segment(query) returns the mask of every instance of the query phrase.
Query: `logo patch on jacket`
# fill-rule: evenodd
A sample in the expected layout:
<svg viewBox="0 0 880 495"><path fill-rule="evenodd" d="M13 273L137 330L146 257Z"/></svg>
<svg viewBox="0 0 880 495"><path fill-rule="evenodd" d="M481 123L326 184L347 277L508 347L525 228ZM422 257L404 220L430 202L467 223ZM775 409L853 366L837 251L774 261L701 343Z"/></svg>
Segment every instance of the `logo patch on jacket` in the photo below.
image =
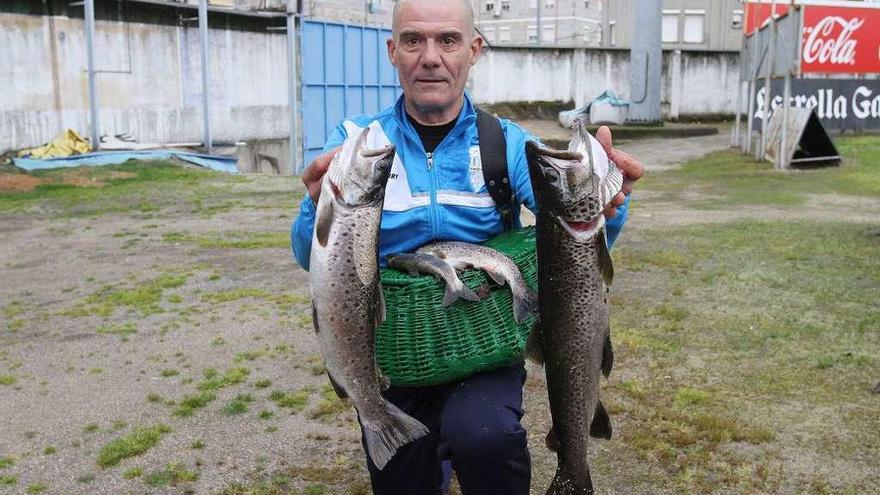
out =
<svg viewBox="0 0 880 495"><path fill-rule="evenodd" d="M473 193L474 192L480 192L485 185L485 181L482 166L480 150L479 145L474 145L469 148L469 178Z"/></svg>

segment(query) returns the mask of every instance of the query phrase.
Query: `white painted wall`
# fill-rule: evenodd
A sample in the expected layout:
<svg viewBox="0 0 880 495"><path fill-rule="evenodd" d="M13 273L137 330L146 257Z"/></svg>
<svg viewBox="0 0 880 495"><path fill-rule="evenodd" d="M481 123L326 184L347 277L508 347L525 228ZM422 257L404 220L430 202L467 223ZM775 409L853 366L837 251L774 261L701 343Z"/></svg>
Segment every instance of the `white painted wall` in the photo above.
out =
<svg viewBox="0 0 880 495"><path fill-rule="evenodd" d="M549 100L575 101L579 105L609 88L625 99L629 99L629 52L625 50L587 49L573 49L509 48L495 47L487 50L472 70L468 88L477 103L519 102ZM680 52L666 51L664 55L664 69L661 87L665 114L669 117L669 108L678 109L678 115L694 115L714 113L733 113L735 109L735 91L738 74L738 53L720 52Z"/></svg>
<svg viewBox="0 0 880 495"><path fill-rule="evenodd" d="M97 76L102 134L129 133L142 142L202 141L200 62L197 28L193 22L184 27L171 24L98 20L96 30L97 69L104 71ZM88 132L88 84L84 30L81 18L0 13L0 152L40 145L55 138L63 130L70 127L84 134ZM210 30L212 131L216 141L286 139L289 132L287 97L286 41L284 32L263 32L232 28ZM495 48L488 50L473 69L469 87L478 104L508 101L573 100L581 103L609 88L628 99L628 51L608 49ZM738 54L714 52L683 52L677 64L670 63L674 52L665 52L663 88L664 109L677 108L679 114L733 113ZM670 67L678 67L678 77L672 77ZM676 98L677 105L669 105L671 98Z"/></svg>
<svg viewBox="0 0 880 495"><path fill-rule="evenodd" d="M96 24L96 69L111 72L98 73L97 81L102 134L130 133L143 142L202 141L201 97L201 66L197 25L191 23L185 27L159 24L127 23L99 20ZM88 133L88 84L83 20L61 16L39 16L2 13L0 17L0 112L0 152L40 145L67 128ZM212 104L212 132L216 141L286 138L289 134L287 95L286 40L284 33L260 32L236 29L211 29L209 33L210 53L210 100Z"/></svg>

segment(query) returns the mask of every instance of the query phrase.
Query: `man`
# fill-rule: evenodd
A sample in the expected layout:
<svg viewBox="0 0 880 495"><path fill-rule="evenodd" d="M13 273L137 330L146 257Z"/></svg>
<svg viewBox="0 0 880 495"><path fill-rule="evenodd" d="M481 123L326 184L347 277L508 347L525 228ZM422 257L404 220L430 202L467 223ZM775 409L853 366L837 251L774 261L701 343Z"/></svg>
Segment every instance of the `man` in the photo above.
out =
<svg viewBox="0 0 880 495"><path fill-rule="evenodd" d="M481 242L503 231L501 218L484 184L480 163L475 109L464 89L470 68L481 55L483 40L475 34L472 9L468 0L401 0L395 5L391 38L387 43L389 58L398 71L404 95L391 107L373 116L359 116L343 121L330 136L323 155L315 159L302 176L308 192L292 230L292 244L297 261L308 270L312 232L321 179L339 145L351 133L370 125L373 145L395 144L397 151L386 190L380 237L380 262L384 265L387 254L410 252L431 241L443 239ZM529 493L530 463L525 432L520 423L525 369L522 362L510 367L477 374L455 383L433 387L413 388L391 387L385 397L430 428L429 436L404 446L381 472L367 459L374 494L384 495L416 495L440 493L443 480L442 462L450 458L465 495L525 495ZM506 141L509 176L517 199L534 212L535 206L524 150L525 141L535 139L511 122L501 121ZM603 127L596 136L627 177L623 190L627 195L642 172L642 164L625 153L612 149L610 131ZM607 211L609 243L614 241L626 218L625 194L619 194Z"/></svg>

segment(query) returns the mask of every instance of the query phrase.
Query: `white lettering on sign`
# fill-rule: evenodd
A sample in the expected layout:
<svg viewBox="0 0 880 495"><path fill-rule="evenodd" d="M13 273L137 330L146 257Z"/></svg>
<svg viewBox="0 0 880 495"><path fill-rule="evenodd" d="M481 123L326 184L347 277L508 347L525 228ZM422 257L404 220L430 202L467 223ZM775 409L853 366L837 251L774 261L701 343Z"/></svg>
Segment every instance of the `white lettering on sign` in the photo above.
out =
<svg viewBox="0 0 880 495"><path fill-rule="evenodd" d="M853 114L858 118L863 119L880 117L880 93L872 98L872 91L864 86L859 86L855 91L853 96L852 105Z"/></svg>
<svg viewBox="0 0 880 495"><path fill-rule="evenodd" d="M838 16L828 16L817 23L814 27L809 30L809 34L804 44L803 55L804 61L808 63L828 63L844 65L856 65L855 56L857 44L857 40L851 39L854 32L865 23L864 19L853 18L848 21ZM835 37L834 32L838 27L840 28Z"/></svg>

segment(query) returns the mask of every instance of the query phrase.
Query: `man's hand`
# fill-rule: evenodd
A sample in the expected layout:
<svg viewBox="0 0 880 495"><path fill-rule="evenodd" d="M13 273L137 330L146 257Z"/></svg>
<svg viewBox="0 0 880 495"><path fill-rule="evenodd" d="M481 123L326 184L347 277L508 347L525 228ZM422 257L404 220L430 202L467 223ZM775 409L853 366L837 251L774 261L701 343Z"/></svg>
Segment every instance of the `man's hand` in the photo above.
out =
<svg viewBox="0 0 880 495"><path fill-rule="evenodd" d="M302 180L307 188L308 193L316 205L320 196L322 179L328 169L333 157L341 150L341 146L315 158L306 169L303 173Z"/></svg>
<svg viewBox="0 0 880 495"><path fill-rule="evenodd" d="M597 131L596 138L602 145L610 160L616 164L624 174L624 180L622 190L612 200L604 212L606 218L613 218L617 213L617 207L623 204L626 196L632 192L634 183L642 177L644 170L644 166L639 160L623 151L612 148L612 138L610 129L606 126L602 126Z"/></svg>

